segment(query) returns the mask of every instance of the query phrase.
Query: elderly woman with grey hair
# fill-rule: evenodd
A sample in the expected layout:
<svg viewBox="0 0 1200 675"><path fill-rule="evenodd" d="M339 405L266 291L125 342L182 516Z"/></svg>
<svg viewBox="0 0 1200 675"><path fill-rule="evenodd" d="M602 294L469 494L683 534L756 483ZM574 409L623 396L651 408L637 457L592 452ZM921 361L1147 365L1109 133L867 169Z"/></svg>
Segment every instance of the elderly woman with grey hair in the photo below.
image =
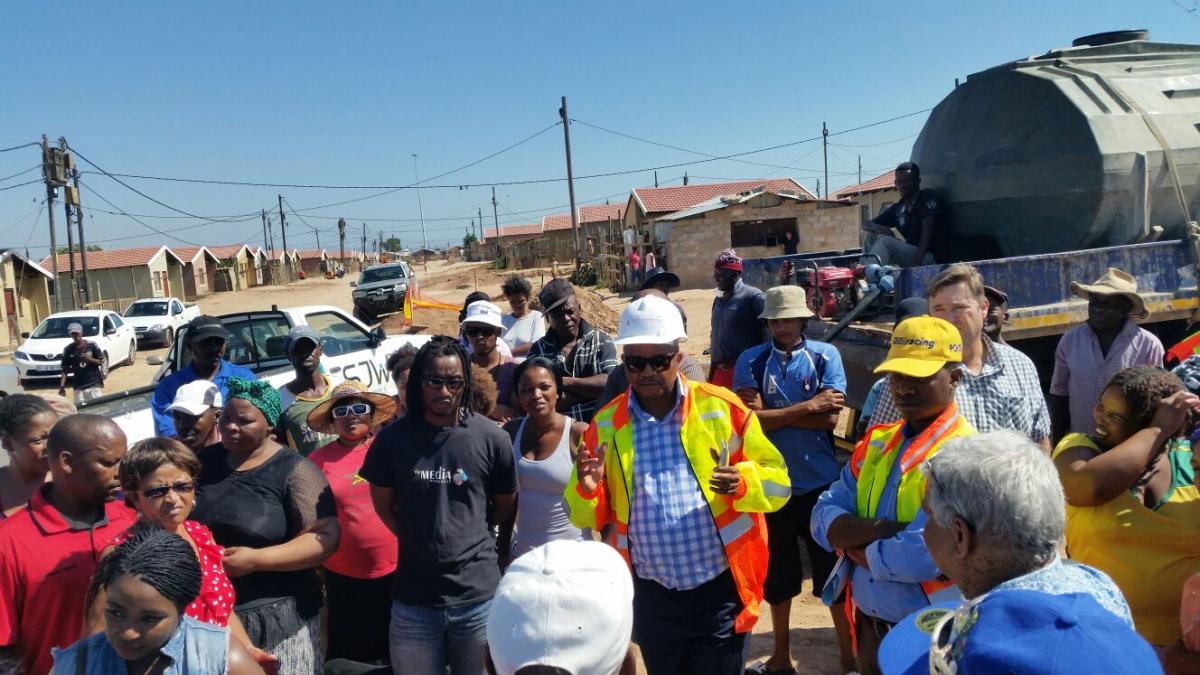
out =
<svg viewBox="0 0 1200 675"><path fill-rule="evenodd" d="M995 590L1010 589L1034 590L1054 594L1087 593L1109 611L1133 625L1129 607L1119 589L1106 574L1089 566L1062 561L1056 553L1065 531L1064 493L1053 464L1042 449L1024 435L1013 431L999 431L948 440L943 450L925 462L922 468L927 479L923 508L928 518L923 537L935 565L970 599Z"/></svg>

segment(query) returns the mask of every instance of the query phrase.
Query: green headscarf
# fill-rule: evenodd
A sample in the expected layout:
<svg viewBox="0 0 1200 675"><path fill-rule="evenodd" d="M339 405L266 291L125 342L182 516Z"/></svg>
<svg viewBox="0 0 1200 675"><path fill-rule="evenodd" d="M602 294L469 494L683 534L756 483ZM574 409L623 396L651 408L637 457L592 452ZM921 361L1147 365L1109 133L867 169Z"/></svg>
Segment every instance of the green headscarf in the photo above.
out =
<svg viewBox="0 0 1200 675"><path fill-rule="evenodd" d="M226 382L227 392L227 400L236 398L248 401L262 412L269 425L275 425L280 417L282 410L281 400L278 391L265 380L252 380L234 377L229 377Z"/></svg>

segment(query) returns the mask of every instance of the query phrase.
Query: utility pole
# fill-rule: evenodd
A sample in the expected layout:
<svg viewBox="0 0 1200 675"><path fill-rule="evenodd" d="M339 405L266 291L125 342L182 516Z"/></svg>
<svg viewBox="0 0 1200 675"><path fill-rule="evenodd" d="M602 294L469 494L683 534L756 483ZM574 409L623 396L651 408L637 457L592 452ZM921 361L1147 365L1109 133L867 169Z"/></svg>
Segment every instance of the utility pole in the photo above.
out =
<svg viewBox="0 0 1200 675"><path fill-rule="evenodd" d="M366 244L367 240L366 229L366 224L364 221L362 224L362 253L365 258L366 250Z"/></svg>
<svg viewBox="0 0 1200 675"><path fill-rule="evenodd" d="M82 278L82 285L81 290L85 304L91 304L91 297L89 279L89 270L87 256L88 251L84 234L81 189L79 179L80 175L72 160L70 168L71 177L74 188L74 202L73 207L75 212L80 254ZM69 148L64 137L63 142L65 146Z"/></svg>
<svg viewBox="0 0 1200 675"><path fill-rule="evenodd" d="M288 250L286 238L286 222L282 205L282 196L278 194L278 205L280 218L282 243L283 251L286 259L287 252ZM274 256L274 251L271 251L272 257Z"/></svg>
<svg viewBox="0 0 1200 675"><path fill-rule="evenodd" d="M563 125L567 172L572 231L572 235L576 253L576 266L580 266L582 259L582 251L579 238L578 215L576 208L575 193L574 189L569 129L569 121L566 96L562 96L559 112Z"/></svg>
<svg viewBox="0 0 1200 675"><path fill-rule="evenodd" d="M820 197L821 191L821 180L817 178L816 183L816 194L819 200Z"/></svg>
<svg viewBox="0 0 1200 675"><path fill-rule="evenodd" d="M53 161L46 136L43 134L42 139L44 180L46 185L47 201L47 210L49 221L50 232L51 264L52 280L54 284L54 312L61 311L61 290L58 279L57 260L57 245L54 210L54 202L56 189L51 180L53 171L52 166Z"/></svg>
<svg viewBox="0 0 1200 675"><path fill-rule="evenodd" d="M484 239L484 229L482 211L481 206L478 210L478 218L479 232L476 238L481 241Z"/></svg>
<svg viewBox="0 0 1200 675"><path fill-rule="evenodd" d="M428 249L428 245L423 217L423 207L419 182L419 172L417 162L417 154L413 152L415 182L418 200L419 214L422 237L422 242L423 248Z"/></svg>
<svg viewBox="0 0 1200 675"><path fill-rule="evenodd" d="M71 282L71 309L80 309L79 282L74 254L76 250L72 225L73 216L71 208L71 201L70 190L64 186L64 195L63 204L67 233L69 266ZM66 139L60 136L59 143L59 152L65 156L66 148Z"/></svg>
<svg viewBox="0 0 1200 675"><path fill-rule="evenodd" d="M659 187L658 181L657 170L655 170L654 173L654 186L655 188Z"/></svg>
<svg viewBox="0 0 1200 675"><path fill-rule="evenodd" d="M268 233L267 226L267 221L265 209L261 211L261 215L263 231L264 247L266 247L270 250Z"/></svg>
<svg viewBox="0 0 1200 675"><path fill-rule="evenodd" d="M826 195L826 199L828 196L828 186L829 182L828 177L828 157L827 153L828 141L828 130L825 122L822 122L822 129L823 150L824 166L824 180Z"/></svg>
<svg viewBox="0 0 1200 675"><path fill-rule="evenodd" d="M502 236L499 224L498 223L498 218L497 203L495 193L495 187L492 185L492 202L494 218L494 225L496 230L497 244L502 246ZM501 256L503 256L503 251L501 251Z"/></svg>
<svg viewBox="0 0 1200 675"><path fill-rule="evenodd" d="M320 234L319 230L315 229L314 228L314 232L316 237L316 247L318 251L321 249L320 240Z"/></svg>
<svg viewBox="0 0 1200 675"><path fill-rule="evenodd" d="M346 222L344 218L339 218L337 225L338 225L339 239L339 263L344 265L344 249Z"/></svg>
<svg viewBox="0 0 1200 675"><path fill-rule="evenodd" d="M862 168L861 155L858 155L858 182L860 185L863 181L862 176Z"/></svg>
<svg viewBox="0 0 1200 675"><path fill-rule="evenodd" d="M685 170L685 173L682 180L683 180L683 185L686 186L689 184L689 178L687 173Z"/></svg>

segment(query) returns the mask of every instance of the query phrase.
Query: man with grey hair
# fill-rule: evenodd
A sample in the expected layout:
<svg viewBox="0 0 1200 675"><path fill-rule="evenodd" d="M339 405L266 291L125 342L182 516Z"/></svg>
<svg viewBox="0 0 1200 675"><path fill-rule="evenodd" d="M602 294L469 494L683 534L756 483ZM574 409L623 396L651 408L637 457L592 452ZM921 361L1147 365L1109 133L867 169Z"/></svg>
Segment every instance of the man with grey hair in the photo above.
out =
<svg viewBox="0 0 1200 675"><path fill-rule="evenodd" d="M943 450L925 462L922 469L927 479L923 506L927 519L923 536L931 557L942 573L958 586L965 598L972 599L992 591L1018 589L1039 591L1052 594L1084 593L1093 596L1098 603L1133 626L1130 610L1120 590L1106 574L1089 566L1062 561L1056 552L1065 532L1065 497L1054 466L1043 450L1020 432L998 431L948 440Z"/></svg>

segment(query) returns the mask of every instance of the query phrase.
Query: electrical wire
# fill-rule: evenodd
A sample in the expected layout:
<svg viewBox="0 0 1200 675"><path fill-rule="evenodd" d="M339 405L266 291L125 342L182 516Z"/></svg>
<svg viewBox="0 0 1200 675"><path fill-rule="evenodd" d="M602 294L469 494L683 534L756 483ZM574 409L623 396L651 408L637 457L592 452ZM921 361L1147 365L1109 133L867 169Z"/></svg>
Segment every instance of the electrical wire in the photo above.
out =
<svg viewBox="0 0 1200 675"><path fill-rule="evenodd" d="M40 141L28 143L4 148L0 148L0 153L3 153L17 150L29 147L37 147L41 145Z"/></svg>
<svg viewBox="0 0 1200 675"><path fill-rule="evenodd" d="M28 169L15 173L11 175L0 178L0 183L26 174L35 171L42 169L42 165L38 164Z"/></svg>
<svg viewBox="0 0 1200 675"><path fill-rule="evenodd" d="M195 246L201 246L203 245L173 235L169 232L154 227L135 217L126 215L130 219L149 230L160 235L165 236L171 239ZM89 192L110 206L118 211L123 211L121 207L112 202L94 189L93 187L88 186ZM122 239L134 238L136 237L126 237ZM114 241L117 239L111 239L108 241Z"/></svg>
<svg viewBox="0 0 1200 675"><path fill-rule="evenodd" d="M42 182L42 178L38 178L32 180L0 188L0 191L5 191L29 185Z"/></svg>

